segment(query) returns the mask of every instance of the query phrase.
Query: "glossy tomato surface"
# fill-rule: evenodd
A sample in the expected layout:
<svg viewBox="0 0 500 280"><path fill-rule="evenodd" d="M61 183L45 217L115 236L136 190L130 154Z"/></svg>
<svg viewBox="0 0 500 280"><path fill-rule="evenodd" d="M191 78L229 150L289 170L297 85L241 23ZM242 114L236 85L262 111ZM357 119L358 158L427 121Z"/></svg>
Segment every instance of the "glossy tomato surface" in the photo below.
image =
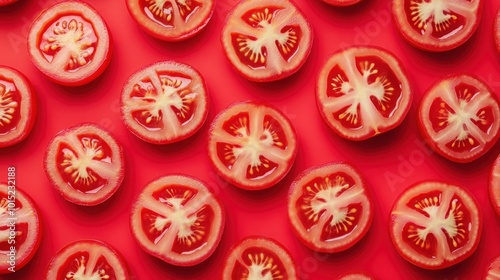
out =
<svg viewBox="0 0 500 280"><path fill-rule="evenodd" d="M310 25L304 16L290 0L249 0L239 2L227 17L221 36L222 46L225 54L229 61L236 71L249 80L260 82L275 81L289 76L297 71L305 62L310 53L313 40L313 33Z"/></svg>
<svg viewBox="0 0 500 280"><path fill-rule="evenodd" d="M11 4L16 2L19 0L0 0L0 6L3 6Z"/></svg>
<svg viewBox="0 0 500 280"><path fill-rule="evenodd" d="M497 51L500 55L500 7L497 11L495 18L493 30L494 34L494 38Z"/></svg>
<svg viewBox="0 0 500 280"><path fill-rule="evenodd" d="M312 168L303 172L292 182L288 199L288 213L292 228L300 240L307 246L316 251L328 253L339 252L348 249L357 243L366 233L370 227L374 215L371 195L357 170L345 163L333 163Z"/></svg>
<svg viewBox="0 0 500 280"><path fill-rule="evenodd" d="M168 175L159 178L148 184L133 205L130 224L133 237L144 251L170 264L181 266L190 266L198 264L211 256L219 243L224 229L225 215L222 207L217 199L203 182L191 177L182 175Z"/></svg>
<svg viewBox="0 0 500 280"><path fill-rule="evenodd" d="M36 98L30 82L22 73L12 68L5 66L0 66L0 148L17 144L28 136L35 122L36 116Z"/></svg>
<svg viewBox="0 0 500 280"><path fill-rule="evenodd" d="M317 82L316 93L316 98L320 114L328 125L339 135L349 140L365 140L394 128L401 123L409 111L413 98L413 93L406 74L397 58L387 51L376 47L364 46L346 48L332 55L321 69Z"/></svg>
<svg viewBox="0 0 500 280"><path fill-rule="evenodd" d="M373 277L366 274L360 273L354 273L350 274L344 275L341 277L337 279L339 280L374 280L374 278Z"/></svg>
<svg viewBox="0 0 500 280"><path fill-rule="evenodd" d="M133 74L124 85L121 98L121 110L124 121L129 130L144 141L155 144L167 144L179 141L189 137L199 130L204 123L208 113L208 96L206 84L200 73L191 66L173 61L166 61L157 63L145 67Z"/></svg>
<svg viewBox="0 0 500 280"><path fill-rule="evenodd" d="M52 259L47 269L46 280L67 279L95 279L118 280L130 280L127 266L124 261L122 256L110 245L98 240L79 240L66 245L58 251Z"/></svg>
<svg viewBox="0 0 500 280"><path fill-rule="evenodd" d="M491 169L490 179L489 184L489 194L492 205L498 215L500 216L500 154L496 159Z"/></svg>
<svg viewBox="0 0 500 280"><path fill-rule="evenodd" d="M164 0L126 0L128 11L135 22L147 33L152 36L165 41L175 42L185 40L192 37L202 30L208 23L214 11L215 5L215 0L209 0L204 1L184 0L170 1Z"/></svg>
<svg viewBox="0 0 500 280"><path fill-rule="evenodd" d="M481 239L482 223L482 210L477 202L468 190L458 186L439 182L429 181L412 186L405 190L395 202L391 214L389 227L391 238L396 249L406 260L420 267L428 269L442 269L459 263L474 253Z"/></svg>
<svg viewBox="0 0 500 280"><path fill-rule="evenodd" d="M116 192L120 186L124 176L124 166L125 162L122 148L110 133L98 125L89 123L84 123L69 128L58 133L49 144L44 159L44 167L48 178L56 190L67 200L78 205L92 206L103 202Z"/></svg>
<svg viewBox="0 0 500 280"><path fill-rule="evenodd" d="M486 280L496 280L500 279L500 256L499 256L494 259L491 262L487 267L485 271L483 279Z"/></svg>
<svg viewBox="0 0 500 280"><path fill-rule="evenodd" d="M67 86L77 86L85 84L97 78L108 66L111 56L111 38L105 21L95 9L88 4L78 1L67 1L55 5L41 12L31 25L28 36L28 51L35 66L52 81Z"/></svg>
<svg viewBox="0 0 500 280"><path fill-rule="evenodd" d="M442 156L456 162L471 162L488 152L491 147L495 145L500 136L500 106L497 94L483 81L471 75L455 75L444 78L431 87L424 96L419 107L419 126L422 134L433 148Z"/></svg>
<svg viewBox="0 0 500 280"><path fill-rule="evenodd" d="M17 188L15 181L10 180L5 183L0 183L0 274L14 273L25 266L33 257L37 251L42 239L41 219L38 208L31 197L19 188ZM11 174L16 171L10 171Z"/></svg>
<svg viewBox="0 0 500 280"><path fill-rule="evenodd" d="M484 0L392 0L392 11L395 23L403 37L410 43L416 47L428 51L447 51L455 48L465 43L474 33L478 27L481 20Z"/></svg>

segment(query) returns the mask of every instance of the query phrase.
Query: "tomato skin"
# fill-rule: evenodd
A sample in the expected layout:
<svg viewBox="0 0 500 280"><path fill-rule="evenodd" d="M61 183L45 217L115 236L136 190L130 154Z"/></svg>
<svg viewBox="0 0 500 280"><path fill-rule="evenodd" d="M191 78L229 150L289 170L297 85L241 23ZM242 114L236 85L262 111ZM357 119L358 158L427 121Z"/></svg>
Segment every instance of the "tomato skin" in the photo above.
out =
<svg viewBox="0 0 500 280"><path fill-rule="evenodd" d="M500 279L499 277L500 273L500 255L497 256L497 257L491 260L488 266L485 270L483 275L483 279L486 280L496 280Z"/></svg>
<svg viewBox="0 0 500 280"><path fill-rule="evenodd" d="M333 6L341 7L345 7L349 6L354 5L363 1L364 0L322 0L323 2Z"/></svg>
<svg viewBox="0 0 500 280"><path fill-rule="evenodd" d="M95 9L85 2L72 0L56 4L43 10L35 19L30 27L28 38L28 52L33 63L48 79L55 83L65 86L81 86L89 83L97 78L105 71L109 64L112 56L113 43L109 29L105 21ZM93 27L97 33L98 40L96 49L92 61L77 71L71 72L61 69L56 69L54 65L46 60L39 49L40 39L43 35L44 29L49 23L67 14L68 12L72 12L86 18L91 18Z"/></svg>
<svg viewBox="0 0 500 280"><path fill-rule="evenodd" d="M5 6L16 2L19 0L0 0L0 7L3 6Z"/></svg>
<svg viewBox="0 0 500 280"><path fill-rule="evenodd" d="M37 107L38 107L35 93L31 84L27 77L17 70L7 66L0 66L0 78L3 76L13 81L15 85L20 93L22 101L21 110L20 114L21 118L18 125L22 128L20 130L16 128L14 132L9 133L6 135L0 135L0 148L11 146L20 142L28 136L32 130L36 121L37 111Z"/></svg>
<svg viewBox="0 0 500 280"><path fill-rule="evenodd" d="M494 22L494 26L493 30L494 34L493 33L494 39L494 40L497 52L500 54L500 7L497 11L496 16Z"/></svg>
<svg viewBox="0 0 500 280"><path fill-rule="evenodd" d="M490 173L489 184L489 195L490 201L494 209L498 216L500 216L500 155L498 155L493 165Z"/></svg>
<svg viewBox="0 0 500 280"><path fill-rule="evenodd" d="M367 274L363 273L354 273L350 274L345 274L338 278L338 280L375 280L375 278Z"/></svg>

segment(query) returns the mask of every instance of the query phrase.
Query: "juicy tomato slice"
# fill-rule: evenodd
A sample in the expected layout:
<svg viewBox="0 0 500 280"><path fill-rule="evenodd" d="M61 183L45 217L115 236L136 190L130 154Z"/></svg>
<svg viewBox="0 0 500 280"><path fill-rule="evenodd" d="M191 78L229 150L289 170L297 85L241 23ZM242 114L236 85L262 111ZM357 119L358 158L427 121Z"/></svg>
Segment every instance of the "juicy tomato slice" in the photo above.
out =
<svg viewBox="0 0 500 280"><path fill-rule="evenodd" d="M496 16L494 22L494 39L496 47L497 52L500 54L500 7L497 11Z"/></svg>
<svg viewBox="0 0 500 280"><path fill-rule="evenodd" d="M498 155L493 165L490 176L489 190L489 194L490 200L497 214L500 216L500 155Z"/></svg>
<svg viewBox="0 0 500 280"><path fill-rule="evenodd" d="M484 280L499 280L500 278L500 256L497 256L496 258L491 261L486 270L483 277Z"/></svg>
<svg viewBox="0 0 500 280"><path fill-rule="evenodd" d="M222 43L225 55L236 71L249 80L260 82L275 81L289 76L297 71L305 62L310 53L313 37L310 25L299 10L289 0L247 0L239 3L229 14L222 32Z"/></svg>
<svg viewBox="0 0 500 280"><path fill-rule="evenodd" d="M18 187L15 189L4 183L0 183L0 274L13 273L10 269L10 256L8 255L11 251L11 246L14 246L16 250L15 255L15 271L19 270L27 264L32 258L38 249L42 236L41 222L37 208L31 197ZM13 218L15 218L15 226L13 229L11 223ZM11 231L17 233L11 238ZM15 240L15 244L12 244L12 240Z"/></svg>
<svg viewBox="0 0 500 280"><path fill-rule="evenodd" d="M124 161L123 150L111 134L103 128L95 124L83 123L59 132L49 143L45 156L44 165L47 176L53 185L65 199L73 203L86 206L96 205L105 201L115 193L123 180L124 172Z"/></svg>
<svg viewBox="0 0 500 280"><path fill-rule="evenodd" d="M49 264L45 279L95 279L118 280L125 280L130 279L127 268L122 256L113 248L110 245L98 240L81 240L70 243L56 253Z"/></svg>
<svg viewBox="0 0 500 280"><path fill-rule="evenodd" d="M454 185L438 182L423 182L407 189L395 202L391 212L389 227L392 241L396 249L403 258L417 266L427 269L440 269L448 267L460 262L469 257L475 250L480 240L482 227L482 219L479 204L468 190Z"/></svg>
<svg viewBox="0 0 500 280"><path fill-rule="evenodd" d="M215 8L215 0L146 0L127 0L126 2L129 13L139 26L148 34L156 38L166 41L174 42L184 40L192 37L201 31L208 23L211 18Z"/></svg>
<svg viewBox="0 0 500 280"><path fill-rule="evenodd" d="M406 40L416 47L425 50L434 52L451 50L461 45L470 38L477 28L481 18L482 12L483 0L393 0L392 5L393 16L397 27Z"/></svg>
<svg viewBox="0 0 500 280"><path fill-rule="evenodd" d="M294 232L304 244L315 251L331 253L342 251L351 247L359 241L367 232L372 222L373 212L372 200L359 174L352 166L342 163L332 163L309 169L300 174L291 184L288 202L288 215Z"/></svg>
<svg viewBox="0 0 500 280"><path fill-rule="evenodd" d="M364 273L353 273L351 274L347 274L342 276L337 280L375 280L375 278L371 276Z"/></svg>
<svg viewBox="0 0 500 280"><path fill-rule="evenodd" d="M204 183L194 178L183 175L169 175L157 179L148 184L139 196L132 209L131 226L133 236L142 249L151 255L171 264L181 266L191 266L200 263L208 258L214 251L218 245L223 231L225 219L223 210L219 202Z"/></svg>
<svg viewBox="0 0 500 280"><path fill-rule="evenodd" d="M36 100L32 89L30 83L24 75L18 71L12 68L4 66L0 66L0 148L13 145L20 142L28 136L31 131L35 121L36 116Z"/></svg>
<svg viewBox="0 0 500 280"><path fill-rule="evenodd" d="M28 38L28 49L32 61L37 68L51 80L57 83L68 86L77 86L85 84L95 79L105 70L109 63L111 55L111 39L105 22L95 9L85 3L78 1L68 1L56 4L40 13L34 21L30 28Z"/></svg>
<svg viewBox="0 0 500 280"><path fill-rule="evenodd" d="M139 70L130 77L122 89L121 104L122 117L126 125L131 132L144 141L155 144L166 144L176 142L187 138L199 130L205 122L208 111L208 100L207 89L204 79L197 70L188 65L170 61L156 63Z"/></svg>
<svg viewBox="0 0 500 280"><path fill-rule="evenodd" d="M298 279L295 268L294 262L289 252L280 243L273 239L260 236L250 236L243 239L232 247L225 261L224 266L222 280L245 279L284 279L293 280Z"/></svg>
<svg viewBox="0 0 500 280"><path fill-rule="evenodd" d="M273 186L287 174L294 162L297 151L297 142L295 132L288 118L275 108L265 104L252 102L244 102L232 105L218 115L212 123L209 133L209 156L212 164L220 176L236 186L244 189L253 190L263 189Z"/></svg>
<svg viewBox="0 0 500 280"><path fill-rule="evenodd" d="M321 0L324 2L328 4L333 6L344 7L353 5L361 2L363 0Z"/></svg>
<svg viewBox="0 0 500 280"><path fill-rule="evenodd" d="M392 129L399 125L407 114L412 103L413 95L407 77L398 60L387 51L376 47L351 47L334 53L322 68L317 81L316 92L316 99L319 111L326 123L339 135L349 140L365 140L374 136Z"/></svg>
<svg viewBox="0 0 500 280"><path fill-rule="evenodd" d="M429 89L422 99L419 110L419 124L421 132L428 140L429 144L441 155L455 162L471 162L483 155L495 144L500 136L500 106L495 93L482 81L475 77L468 75L456 75L444 78Z"/></svg>

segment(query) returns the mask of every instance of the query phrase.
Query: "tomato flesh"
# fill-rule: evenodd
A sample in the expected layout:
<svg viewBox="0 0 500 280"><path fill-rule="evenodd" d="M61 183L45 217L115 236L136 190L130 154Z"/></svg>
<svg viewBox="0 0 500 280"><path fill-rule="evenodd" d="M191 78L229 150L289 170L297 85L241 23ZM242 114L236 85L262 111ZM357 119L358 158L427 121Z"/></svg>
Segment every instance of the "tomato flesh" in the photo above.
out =
<svg viewBox="0 0 500 280"><path fill-rule="evenodd" d="M194 1L168 1L146 0L139 0L139 5L149 19L167 28L174 28L177 21L174 17L179 16L183 22L187 22L190 16L191 16L197 12L201 5L201 3ZM174 9L179 12L174 12Z"/></svg>
<svg viewBox="0 0 500 280"><path fill-rule="evenodd" d="M496 159L492 167L490 172L489 189L489 195L491 203L493 207L497 214L498 215L500 216L500 154Z"/></svg>
<svg viewBox="0 0 500 280"><path fill-rule="evenodd" d="M242 254L242 263L238 262L237 261L232 272L232 279L288 279L289 277L283 263L277 255L272 251L263 247L251 247L244 250Z"/></svg>
<svg viewBox="0 0 500 280"><path fill-rule="evenodd" d="M496 280L500 279L500 256L497 256L496 258L491 261L484 273L483 279L486 280Z"/></svg>
<svg viewBox="0 0 500 280"><path fill-rule="evenodd" d="M0 135L7 134L16 129L21 119L20 109L24 100L22 100L21 95L18 91L14 82L5 77L0 74Z"/></svg>
<svg viewBox="0 0 500 280"><path fill-rule="evenodd" d="M89 277L90 278L105 279L114 280L118 280L112 267L111 267L103 256L100 256L96 261L95 265L91 271L86 267L90 259L90 255L88 251L82 251L80 252L76 252L67 258L64 264L59 268L57 279L80 279Z"/></svg>

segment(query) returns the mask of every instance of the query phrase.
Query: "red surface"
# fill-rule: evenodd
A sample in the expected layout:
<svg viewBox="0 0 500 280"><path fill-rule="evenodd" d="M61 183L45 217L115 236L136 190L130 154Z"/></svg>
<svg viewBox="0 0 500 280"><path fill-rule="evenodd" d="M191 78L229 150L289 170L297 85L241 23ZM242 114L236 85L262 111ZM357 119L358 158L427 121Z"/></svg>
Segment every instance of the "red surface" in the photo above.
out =
<svg viewBox="0 0 500 280"><path fill-rule="evenodd" d="M44 224L43 240L38 252L27 266L14 275L0 277L0 279L41 279L50 258L66 244L78 239L96 238L108 242L124 255L134 279L219 279L223 261L231 245L246 236L260 234L276 239L289 249L295 260L302 279L331 279L347 272L363 271L383 279L479 279L490 260L500 253L500 218L494 213L487 196L488 172L500 149L499 143L483 157L470 164L453 163L425 149L417 128L417 108L424 91L444 75L459 72L475 73L486 81L496 92L500 92L500 55L496 53L492 35L494 16L500 4L498 0L485 2L482 21L478 31L468 42L457 50L442 54L429 54L413 48L402 39L393 26L389 13L389 0L368 1L350 8L333 8L317 0L297 0L297 4L312 23L315 39L310 58L300 71L284 81L267 84L256 84L241 78L225 60L219 38L223 19L235 0L218 0L213 19L200 34L188 41L175 44L162 42L144 34L127 13L125 1L89 1L108 23L114 42L114 55L108 68L99 79L83 87L65 88L48 81L30 62L26 48L26 37L29 24L40 10L54 2L49 0L24 0L0 10L0 63L20 70L31 80L39 100L38 120L30 136L17 146L0 149L0 181L7 181L7 166L17 166L17 186L28 192L39 206ZM342 46L362 43L372 44L389 49L403 61L416 94L408 116L399 128L368 141L357 143L344 140L332 132L324 123L317 110L314 95L316 76L329 55ZM226 210L227 222L221 243L211 258L193 268L177 268L151 257L140 249L131 236L128 222L132 203L143 187L154 178L172 172L186 173L206 181L219 196ZM439 179L462 185L470 190L482 206L484 225L482 239L476 252L466 261L444 271L428 271L415 267L399 256L391 244L387 227L389 212L396 197L409 185L426 179ZM295 164L287 177L272 189L256 192L244 191L228 185L212 171L207 154L207 130L215 114L233 102L251 99L267 101L282 110L291 120L298 134L299 150ZM349 161L363 175L375 198L375 215L370 231L360 243L347 251L331 255L315 253L306 248L293 234L286 215L286 197L291 180L304 169L333 161ZM119 101L121 90L129 75L144 66L160 60L176 60L196 67L206 79L211 99L207 124L189 140L166 146L155 146L141 141L125 128L119 113ZM50 139L57 132L80 122L95 122L107 127L124 146L126 159L126 175L121 189L104 205L88 208L76 206L63 199L50 184L43 171L43 154Z"/></svg>

